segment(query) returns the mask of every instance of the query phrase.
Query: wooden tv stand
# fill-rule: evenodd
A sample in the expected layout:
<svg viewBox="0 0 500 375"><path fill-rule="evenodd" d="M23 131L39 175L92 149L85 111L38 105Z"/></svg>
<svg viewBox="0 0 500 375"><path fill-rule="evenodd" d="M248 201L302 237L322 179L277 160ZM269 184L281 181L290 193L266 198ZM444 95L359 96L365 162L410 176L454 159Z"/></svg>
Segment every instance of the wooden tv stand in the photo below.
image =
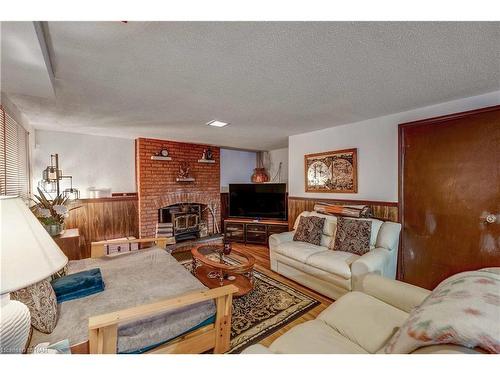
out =
<svg viewBox="0 0 500 375"><path fill-rule="evenodd" d="M288 231L288 221L272 220L266 220L266 219L255 221L251 219L235 218L229 218L224 220L224 232L225 240L233 242L239 242L261 244L267 244L269 236L276 233L280 233Z"/></svg>

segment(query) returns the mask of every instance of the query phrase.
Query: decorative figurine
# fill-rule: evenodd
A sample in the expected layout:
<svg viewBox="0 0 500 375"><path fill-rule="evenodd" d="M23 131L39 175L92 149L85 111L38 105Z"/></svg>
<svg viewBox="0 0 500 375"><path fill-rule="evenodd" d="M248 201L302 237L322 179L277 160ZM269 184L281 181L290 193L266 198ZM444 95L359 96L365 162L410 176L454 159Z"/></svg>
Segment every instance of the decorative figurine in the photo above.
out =
<svg viewBox="0 0 500 375"><path fill-rule="evenodd" d="M190 176L190 168L188 163L186 162L182 162L179 167L179 170L178 177L182 179L183 178L189 178Z"/></svg>
<svg viewBox="0 0 500 375"><path fill-rule="evenodd" d="M213 154L211 149L209 148L204 151L204 159L207 160L212 160L213 158Z"/></svg>

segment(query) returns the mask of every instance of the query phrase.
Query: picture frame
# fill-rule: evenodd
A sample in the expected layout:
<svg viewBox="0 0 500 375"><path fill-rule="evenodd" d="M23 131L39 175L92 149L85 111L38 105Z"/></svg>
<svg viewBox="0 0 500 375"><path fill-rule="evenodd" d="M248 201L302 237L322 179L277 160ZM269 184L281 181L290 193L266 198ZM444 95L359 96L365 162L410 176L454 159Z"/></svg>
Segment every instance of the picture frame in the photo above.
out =
<svg viewBox="0 0 500 375"><path fill-rule="evenodd" d="M340 193L358 193L357 168L357 148L345 149L304 155L304 165L305 187L305 192Z"/></svg>

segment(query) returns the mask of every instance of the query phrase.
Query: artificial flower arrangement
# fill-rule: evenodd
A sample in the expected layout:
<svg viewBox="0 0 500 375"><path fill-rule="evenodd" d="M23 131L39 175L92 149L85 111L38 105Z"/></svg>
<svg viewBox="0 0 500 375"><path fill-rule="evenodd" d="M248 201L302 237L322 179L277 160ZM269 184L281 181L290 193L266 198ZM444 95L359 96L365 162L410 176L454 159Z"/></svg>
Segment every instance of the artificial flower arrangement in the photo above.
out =
<svg viewBox="0 0 500 375"><path fill-rule="evenodd" d="M48 199L41 189L37 188L39 195L34 195L35 199L33 200L36 204L30 208L34 214L52 236L60 234L64 228L64 221L69 215L69 211L80 207L68 208L69 198L61 194L52 199Z"/></svg>

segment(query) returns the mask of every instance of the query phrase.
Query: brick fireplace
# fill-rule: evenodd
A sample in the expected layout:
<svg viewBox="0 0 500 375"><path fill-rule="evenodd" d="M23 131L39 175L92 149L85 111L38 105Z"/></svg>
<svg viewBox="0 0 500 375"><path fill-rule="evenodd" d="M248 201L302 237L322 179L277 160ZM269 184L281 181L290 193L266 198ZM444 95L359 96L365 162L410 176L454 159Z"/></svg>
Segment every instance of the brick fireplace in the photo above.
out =
<svg viewBox="0 0 500 375"><path fill-rule="evenodd" d="M217 222L220 223L220 148L210 146L215 163L201 163L197 160L202 159L203 152L208 146L204 145L185 143L155 139L139 138L136 141L136 171L139 211L139 233L141 238L155 236L156 225L161 218L160 212L162 208L183 204L197 204L204 208L213 202L217 202ZM194 181L188 182L176 182L180 167L188 165L190 169L190 174ZM172 160L152 160L151 156L156 155L161 149L167 149ZM208 231L212 232L213 225L212 217L205 209L201 214L201 220L207 221Z"/></svg>

